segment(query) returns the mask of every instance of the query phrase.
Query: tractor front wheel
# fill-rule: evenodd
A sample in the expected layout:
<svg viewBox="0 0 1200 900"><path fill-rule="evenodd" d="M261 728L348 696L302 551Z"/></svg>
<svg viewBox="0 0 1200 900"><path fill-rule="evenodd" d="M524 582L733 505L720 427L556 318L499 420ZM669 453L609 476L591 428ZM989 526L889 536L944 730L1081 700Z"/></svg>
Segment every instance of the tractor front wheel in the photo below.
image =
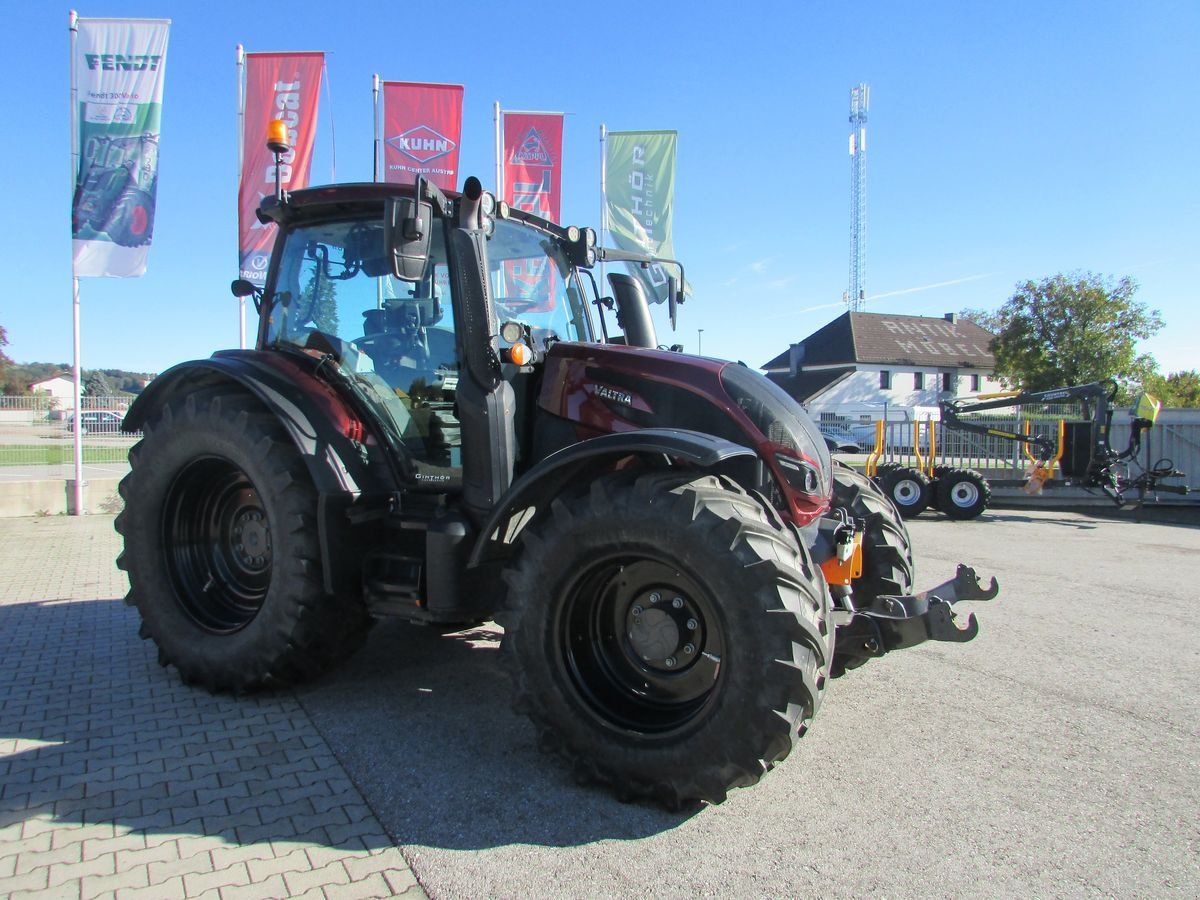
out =
<svg viewBox="0 0 1200 900"><path fill-rule="evenodd" d="M147 191L132 189L123 194L117 203L107 227L109 236L116 244L127 247L137 247L148 243L152 236L154 208L154 199Z"/></svg>
<svg viewBox="0 0 1200 900"><path fill-rule="evenodd" d="M881 595L904 595L912 592L914 580L914 563L911 540L904 522L893 504L873 481L853 468L835 461L833 506L849 511L851 517L864 520L866 526L863 545L863 575L852 584L856 598L871 598Z"/></svg>
<svg viewBox="0 0 1200 900"><path fill-rule="evenodd" d="M510 600L502 617L504 658L516 684L514 706L533 720L543 749L555 750L572 763L581 779L605 784L626 798L649 798L671 807L693 801L721 802L730 787L751 785L786 756L820 705L832 650L828 587L795 534L777 515L732 482L718 477L657 472L638 476L617 473L595 481L586 495L554 502L549 516L523 537L524 549L507 578Z"/></svg>

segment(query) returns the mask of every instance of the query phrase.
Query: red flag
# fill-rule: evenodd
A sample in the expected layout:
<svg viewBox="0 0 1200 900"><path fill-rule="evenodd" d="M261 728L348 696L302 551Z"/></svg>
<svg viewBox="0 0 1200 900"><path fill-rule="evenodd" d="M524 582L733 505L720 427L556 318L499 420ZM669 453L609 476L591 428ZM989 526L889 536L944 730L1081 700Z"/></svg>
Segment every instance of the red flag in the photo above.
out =
<svg viewBox="0 0 1200 900"><path fill-rule="evenodd" d="M287 126L290 150L281 157L280 180L284 190L300 189L308 186L316 128L319 91L324 61L322 52L299 53L246 53L246 86L243 131L243 159L239 190L240 265L241 277L262 285L265 280L274 234L274 225L265 226L258 222L255 212L264 196L273 195L275 188L275 157L266 147L267 124L271 119L282 119Z"/></svg>
<svg viewBox="0 0 1200 900"><path fill-rule="evenodd" d="M561 113L506 113L504 115L504 171L505 199L515 208L529 211L555 222L559 222L561 202L561 172L563 117Z"/></svg>
<svg viewBox="0 0 1200 900"><path fill-rule="evenodd" d="M464 89L462 85L411 83L404 82L383 82L383 105L384 181L411 183L420 174L444 191L457 189L457 181Z"/></svg>

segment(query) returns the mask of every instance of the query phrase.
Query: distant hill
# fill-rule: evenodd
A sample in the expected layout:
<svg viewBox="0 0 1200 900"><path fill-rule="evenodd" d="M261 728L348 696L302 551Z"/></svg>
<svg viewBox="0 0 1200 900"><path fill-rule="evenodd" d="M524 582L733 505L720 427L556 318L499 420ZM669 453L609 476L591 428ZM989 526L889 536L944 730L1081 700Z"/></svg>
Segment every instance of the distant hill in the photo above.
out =
<svg viewBox="0 0 1200 900"><path fill-rule="evenodd" d="M67 363L28 363L20 364L14 363L4 367L0 382L0 395L17 396L29 394L29 385L61 373L70 378L71 366ZM117 369L82 369L82 380L86 384L90 381L101 382L100 376L117 393L139 394L145 384L158 373L135 372Z"/></svg>

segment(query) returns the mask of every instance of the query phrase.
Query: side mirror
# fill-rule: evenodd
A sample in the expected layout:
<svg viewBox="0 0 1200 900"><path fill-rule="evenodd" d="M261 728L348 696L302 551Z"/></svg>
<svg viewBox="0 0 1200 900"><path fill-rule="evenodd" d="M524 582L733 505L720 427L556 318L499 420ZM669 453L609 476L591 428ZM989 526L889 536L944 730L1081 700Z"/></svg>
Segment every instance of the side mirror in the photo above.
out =
<svg viewBox="0 0 1200 900"><path fill-rule="evenodd" d="M421 203L411 198L390 198L386 201L384 217L384 238L387 251L392 260L392 271L395 277L406 282L417 282L421 280L429 257L431 234L433 223L433 212L431 203Z"/></svg>
<svg viewBox="0 0 1200 900"><path fill-rule="evenodd" d="M248 280L238 278L231 283L231 291L234 297L241 298L254 295L258 292L259 288Z"/></svg>

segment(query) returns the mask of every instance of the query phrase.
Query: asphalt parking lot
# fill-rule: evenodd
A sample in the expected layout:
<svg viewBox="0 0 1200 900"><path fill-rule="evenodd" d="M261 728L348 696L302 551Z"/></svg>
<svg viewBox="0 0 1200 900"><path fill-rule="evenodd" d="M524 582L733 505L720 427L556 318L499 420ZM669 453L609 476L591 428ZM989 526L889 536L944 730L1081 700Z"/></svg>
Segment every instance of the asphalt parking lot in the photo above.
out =
<svg viewBox="0 0 1200 900"><path fill-rule="evenodd" d="M877 660L833 682L813 729L780 767L720 806L679 813L623 803L585 786L536 748L532 727L508 710L508 685L496 664L497 633L489 627L446 637L397 622L378 625L362 652L324 680L296 691L250 698L214 697L182 686L137 636L136 615L119 601L125 590L110 517L0 519L0 895L71 897L362 897L399 895L443 897L940 896L1195 896L1200 893L1200 625L1200 521L1192 510L1168 522L1134 522L1129 515L1002 508L965 524L928 514L911 522L921 587L936 584L962 560L1002 582L998 600L976 605L982 634L970 645L927 645Z"/></svg>

